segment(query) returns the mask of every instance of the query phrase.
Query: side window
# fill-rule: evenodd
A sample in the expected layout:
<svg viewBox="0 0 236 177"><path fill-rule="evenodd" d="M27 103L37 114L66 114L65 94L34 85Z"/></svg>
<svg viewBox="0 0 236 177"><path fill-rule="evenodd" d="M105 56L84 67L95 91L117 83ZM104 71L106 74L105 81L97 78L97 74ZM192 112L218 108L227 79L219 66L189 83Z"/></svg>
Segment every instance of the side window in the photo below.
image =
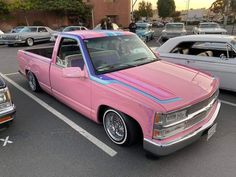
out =
<svg viewBox="0 0 236 177"><path fill-rule="evenodd" d="M70 38L64 37L66 38L62 38L60 43L58 52L56 61L56 65L60 66L61 67L80 67L82 71L84 68L84 62L79 45L78 44L77 40Z"/></svg>
<svg viewBox="0 0 236 177"><path fill-rule="evenodd" d="M180 42L177 46L172 49L170 53L173 53L186 55L190 55L190 49L193 44L193 42L182 42L181 44Z"/></svg>
<svg viewBox="0 0 236 177"><path fill-rule="evenodd" d="M29 28L29 32L37 32L37 28L31 27L33 28Z"/></svg>
<svg viewBox="0 0 236 177"><path fill-rule="evenodd" d="M38 27L38 32L48 32L46 28L40 27L39 29Z"/></svg>

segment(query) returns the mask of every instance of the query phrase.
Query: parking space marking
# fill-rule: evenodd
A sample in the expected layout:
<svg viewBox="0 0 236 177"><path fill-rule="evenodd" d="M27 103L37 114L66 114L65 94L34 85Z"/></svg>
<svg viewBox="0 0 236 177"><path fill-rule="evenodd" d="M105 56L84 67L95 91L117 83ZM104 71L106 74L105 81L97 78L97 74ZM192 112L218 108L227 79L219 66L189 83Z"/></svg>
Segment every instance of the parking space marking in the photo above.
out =
<svg viewBox="0 0 236 177"><path fill-rule="evenodd" d="M101 141L94 136L78 125L72 121L67 117L40 99L28 91L12 80L5 75L1 73L0 74L4 79L10 83L19 90L21 91L32 99L54 115L68 125L79 133L103 151L112 157L114 157L117 153L117 152Z"/></svg>
<svg viewBox="0 0 236 177"><path fill-rule="evenodd" d="M7 136L6 139L0 139L0 141L4 142L3 145L4 146L6 146L8 144L12 144L14 142L9 140L9 136Z"/></svg>
<svg viewBox="0 0 236 177"><path fill-rule="evenodd" d="M20 73L18 72L13 72L15 73L11 73L3 74L6 76L16 75Z"/></svg>
<svg viewBox="0 0 236 177"><path fill-rule="evenodd" d="M227 101L221 100L220 99L221 103L225 104L236 107L236 104L234 103L229 102Z"/></svg>

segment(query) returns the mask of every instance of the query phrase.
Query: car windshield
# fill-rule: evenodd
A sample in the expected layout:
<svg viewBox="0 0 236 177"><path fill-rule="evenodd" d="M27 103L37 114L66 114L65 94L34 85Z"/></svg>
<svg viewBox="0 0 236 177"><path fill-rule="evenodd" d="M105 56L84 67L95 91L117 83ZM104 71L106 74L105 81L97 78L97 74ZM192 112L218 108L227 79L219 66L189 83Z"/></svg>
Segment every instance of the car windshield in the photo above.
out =
<svg viewBox="0 0 236 177"><path fill-rule="evenodd" d="M35 27L25 27L19 31L19 33L30 32L37 32L37 28Z"/></svg>
<svg viewBox="0 0 236 177"><path fill-rule="evenodd" d="M203 28L217 28L221 27L217 24L200 24L200 26L198 27Z"/></svg>
<svg viewBox="0 0 236 177"><path fill-rule="evenodd" d="M148 29L148 25L144 24L136 24L137 26L137 30L147 30Z"/></svg>
<svg viewBox="0 0 236 177"><path fill-rule="evenodd" d="M97 74L102 74L125 69L153 62L158 60L151 50L135 35L122 35L124 36L119 36L105 37L88 39L84 40L86 45L94 67Z"/></svg>
<svg viewBox="0 0 236 177"><path fill-rule="evenodd" d="M78 27L66 27L63 31L63 32L67 32L71 31L80 30L80 28Z"/></svg>
<svg viewBox="0 0 236 177"><path fill-rule="evenodd" d="M183 29L184 25L182 24L166 24L166 29Z"/></svg>
<svg viewBox="0 0 236 177"><path fill-rule="evenodd" d="M17 27L13 29L12 28L11 33L18 33L25 27Z"/></svg>

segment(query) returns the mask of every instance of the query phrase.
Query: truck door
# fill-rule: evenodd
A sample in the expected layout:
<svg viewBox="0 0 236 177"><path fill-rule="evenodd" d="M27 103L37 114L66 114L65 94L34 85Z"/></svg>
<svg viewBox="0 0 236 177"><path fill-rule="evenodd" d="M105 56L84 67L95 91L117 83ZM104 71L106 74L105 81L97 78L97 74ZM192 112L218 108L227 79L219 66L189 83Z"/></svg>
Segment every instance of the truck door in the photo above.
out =
<svg viewBox="0 0 236 177"><path fill-rule="evenodd" d="M79 112L89 116L91 112L91 86L90 79L86 78L67 78L63 76L63 68L70 67L80 67L83 71L85 68L85 62L80 50L79 43L76 39L68 37L62 37L60 42L56 59L55 63L51 65L50 73L51 79L51 85L53 94L59 99L67 104Z"/></svg>

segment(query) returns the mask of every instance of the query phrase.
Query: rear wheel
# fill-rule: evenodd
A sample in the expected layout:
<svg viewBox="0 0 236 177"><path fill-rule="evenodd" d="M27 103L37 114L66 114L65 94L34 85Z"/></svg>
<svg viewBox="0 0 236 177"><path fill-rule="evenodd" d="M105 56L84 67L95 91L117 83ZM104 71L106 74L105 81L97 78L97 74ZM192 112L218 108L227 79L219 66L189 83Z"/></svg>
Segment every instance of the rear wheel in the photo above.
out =
<svg viewBox="0 0 236 177"><path fill-rule="evenodd" d="M108 136L115 144L122 145L130 145L134 143L137 139L138 132L137 131L137 124L131 118L124 114L120 112L113 109L109 109L104 113L103 118L103 124L105 131Z"/></svg>
<svg viewBox="0 0 236 177"><path fill-rule="evenodd" d="M34 44L34 40L31 38L27 38L26 40L26 44L29 46L33 46Z"/></svg>
<svg viewBox="0 0 236 177"><path fill-rule="evenodd" d="M36 92L40 91L40 87L36 77L35 76L30 70L27 74L28 81L30 89L34 92Z"/></svg>

